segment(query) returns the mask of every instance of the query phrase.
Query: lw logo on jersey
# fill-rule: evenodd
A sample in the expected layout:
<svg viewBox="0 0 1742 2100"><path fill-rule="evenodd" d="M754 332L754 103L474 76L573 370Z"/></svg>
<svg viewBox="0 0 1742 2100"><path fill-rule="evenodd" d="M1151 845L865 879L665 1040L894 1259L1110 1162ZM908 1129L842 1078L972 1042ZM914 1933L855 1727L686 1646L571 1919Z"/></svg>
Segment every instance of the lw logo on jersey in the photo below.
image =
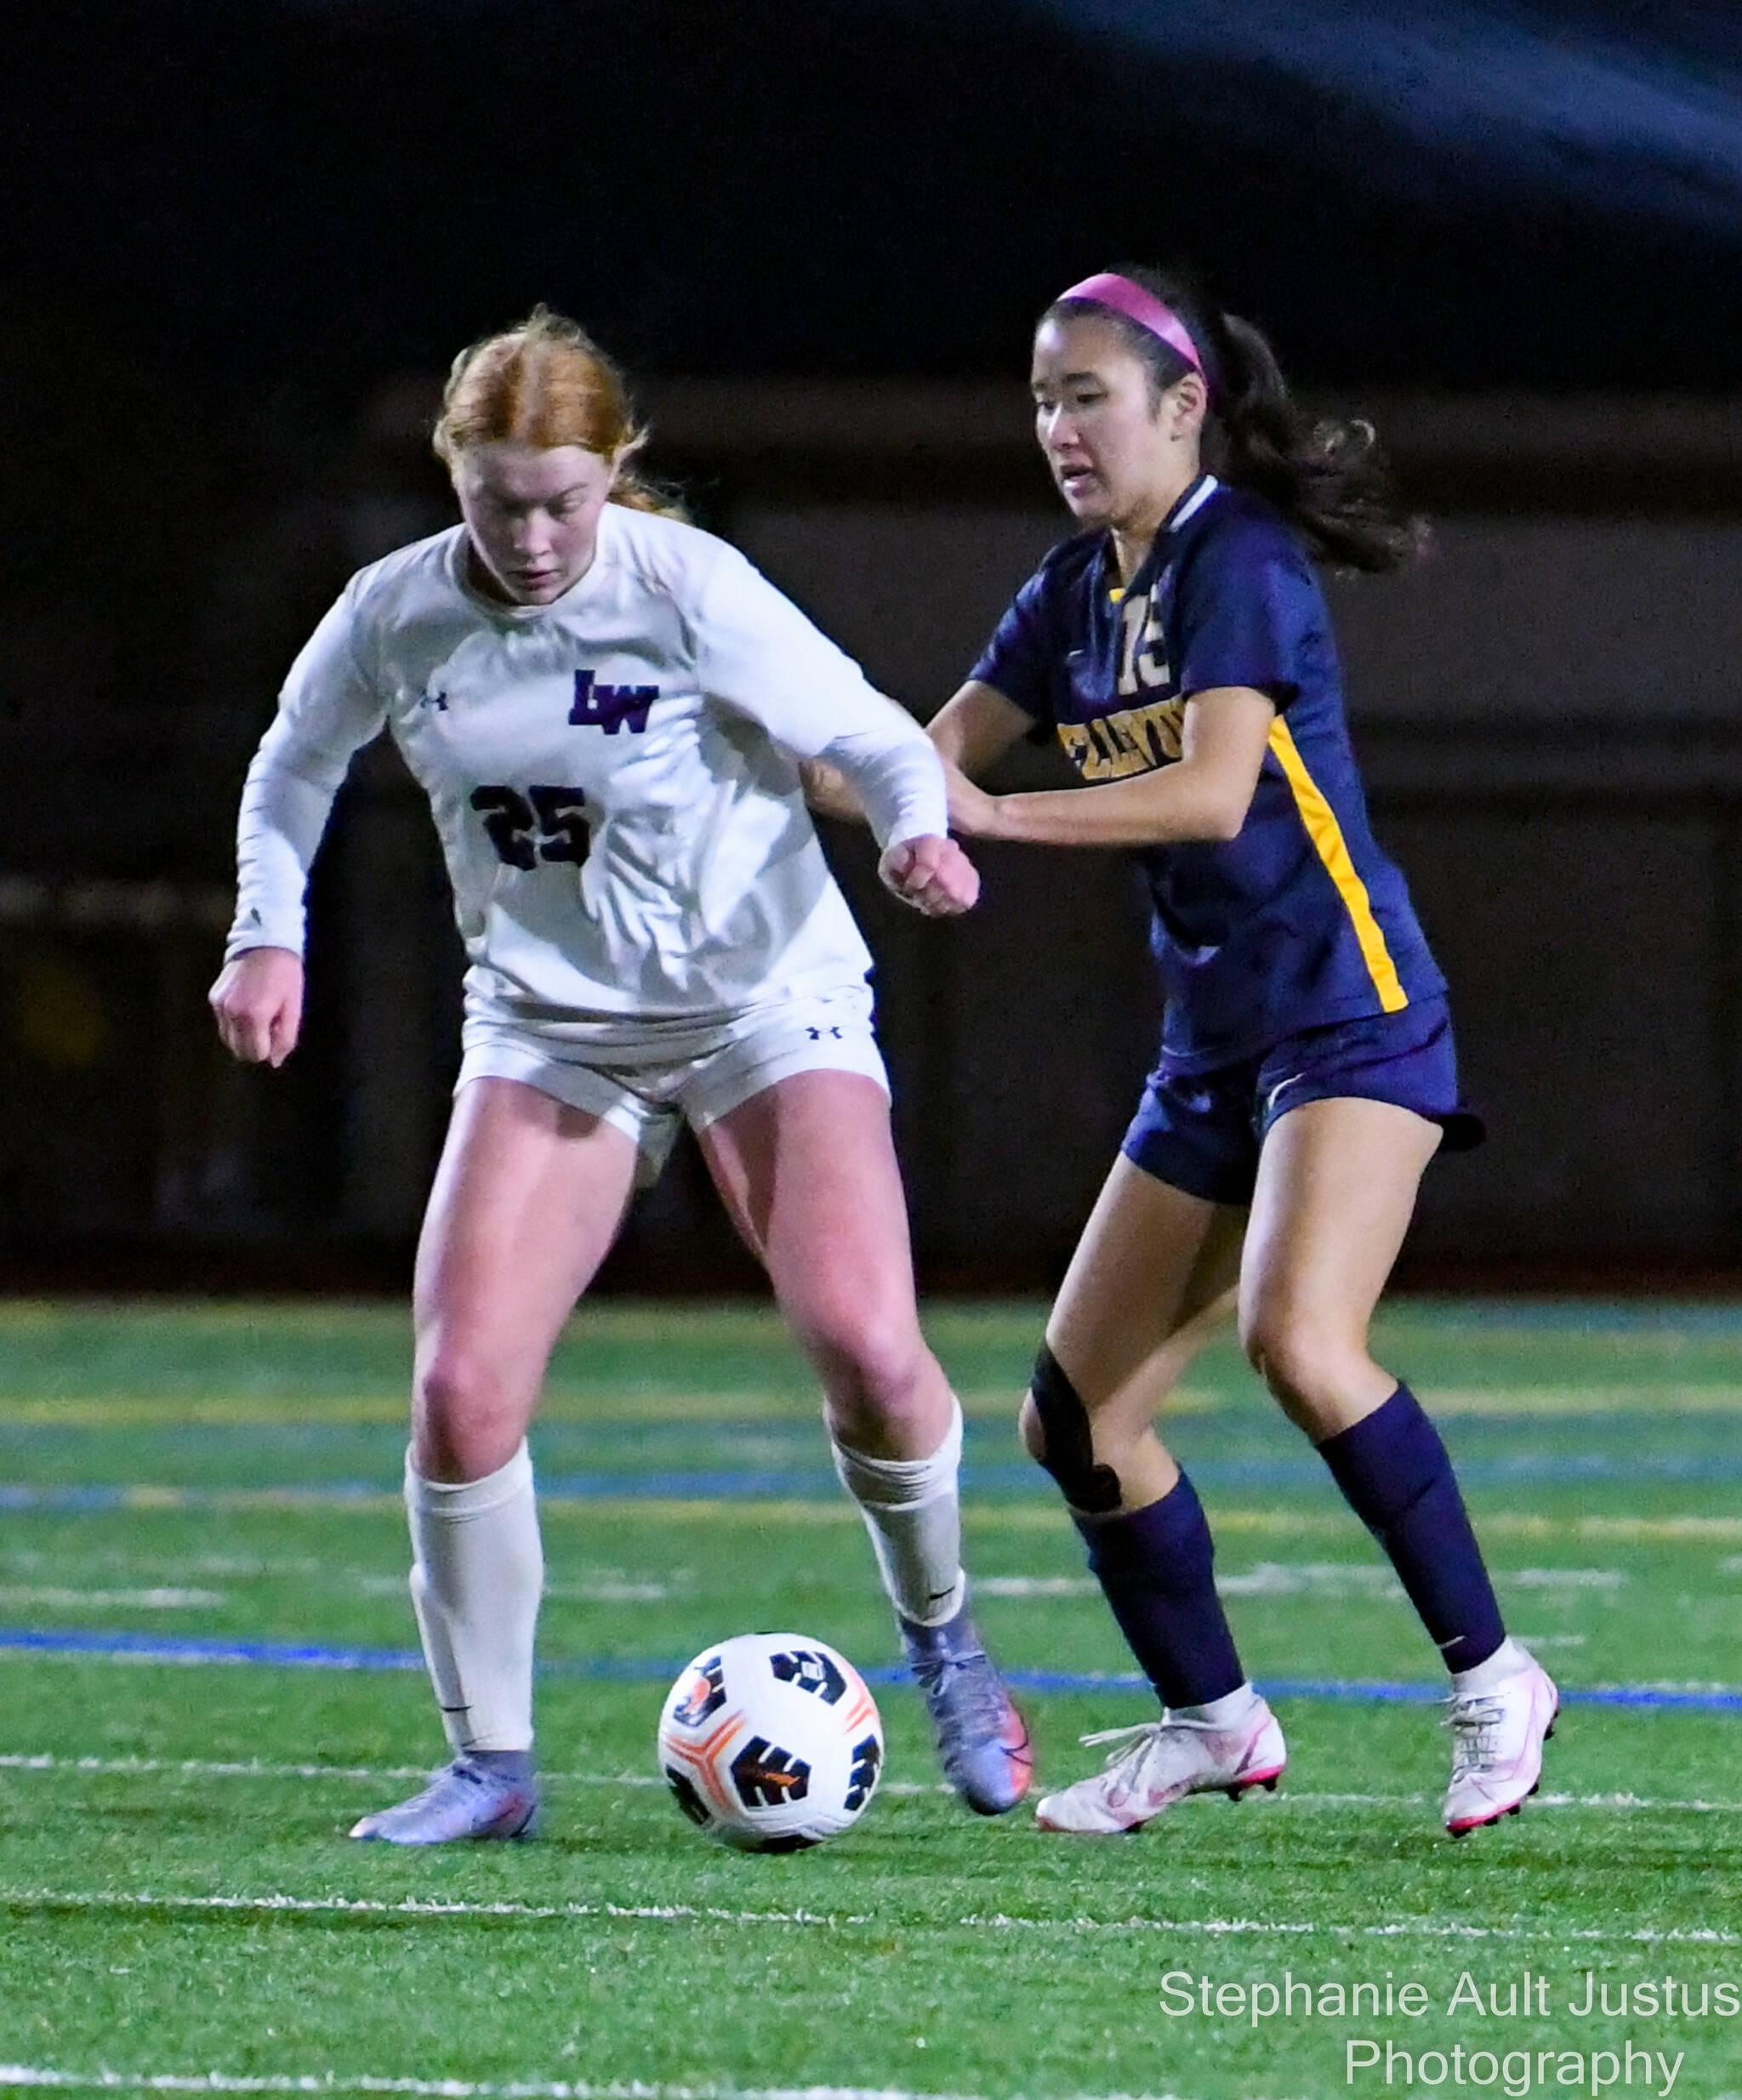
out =
<svg viewBox="0 0 1742 2100"><path fill-rule="evenodd" d="M645 733L652 706L659 695L656 686L613 686L597 683L592 670L577 670L574 680L574 697L568 720L571 726L601 728L606 735L615 736L626 723L632 734Z"/></svg>
<svg viewBox="0 0 1742 2100"><path fill-rule="evenodd" d="M731 1765L731 1775L739 1798L746 1807L776 1807L784 1802L802 1801L808 1796L811 1772L810 1763L771 1744L766 1737L756 1736L742 1750Z"/></svg>
<svg viewBox="0 0 1742 2100"><path fill-rule="evenodd" d="M817 1695L825 1704L833 1705L839 1702L846 1690L845 1678L830 1657L808 1649L771 1656L768 1665L775 1678L794 1684L797 1688Z"/></svg>

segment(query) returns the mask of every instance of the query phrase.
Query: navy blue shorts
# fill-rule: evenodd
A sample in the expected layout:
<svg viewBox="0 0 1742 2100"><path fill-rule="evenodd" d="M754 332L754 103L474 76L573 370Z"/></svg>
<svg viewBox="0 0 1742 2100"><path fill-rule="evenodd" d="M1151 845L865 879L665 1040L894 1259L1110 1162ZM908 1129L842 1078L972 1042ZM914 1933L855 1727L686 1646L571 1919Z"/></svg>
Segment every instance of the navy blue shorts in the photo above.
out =
<svg viewBox="0 0 1742 2100"><path fill-rule="evenodd" d="M1284 1039L1268 1051L1232 1066L1195 1073L1170 1071L1165 1056L1147 1082L1141 1102L1121 1150L1139 1169L1187 1193L1226 1205L1250 1203L1262 1142L1277 1118L1308 1101L1335 1098L1363 1098L1394 1103L1443 1126L1444 1149L1462 1152L1483 1141L1482 1121L1460 1101L1448 1003L1439 999L1415 1003L1402 1010L1316 1027Z"/></svg>

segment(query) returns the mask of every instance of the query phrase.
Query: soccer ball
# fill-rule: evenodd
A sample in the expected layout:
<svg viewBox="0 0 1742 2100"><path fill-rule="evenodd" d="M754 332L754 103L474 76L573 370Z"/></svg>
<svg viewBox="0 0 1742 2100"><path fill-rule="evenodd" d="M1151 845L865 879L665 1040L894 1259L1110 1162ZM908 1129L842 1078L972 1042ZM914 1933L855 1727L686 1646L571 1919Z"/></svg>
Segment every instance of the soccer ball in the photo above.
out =
<svg viewBox="0 0 1742 2100"><path fill-rule="evenodd" d="M885 1752L880 1720L870 1693L852 1665L823 1642L795 1633L743 1634L704 1649L680 1674L665 1700L657 1738L659 1767L682 1813L709 1836L739 1850L778 1853L812 1847L851 1826L867 1806L878 1784Z"/></svg>

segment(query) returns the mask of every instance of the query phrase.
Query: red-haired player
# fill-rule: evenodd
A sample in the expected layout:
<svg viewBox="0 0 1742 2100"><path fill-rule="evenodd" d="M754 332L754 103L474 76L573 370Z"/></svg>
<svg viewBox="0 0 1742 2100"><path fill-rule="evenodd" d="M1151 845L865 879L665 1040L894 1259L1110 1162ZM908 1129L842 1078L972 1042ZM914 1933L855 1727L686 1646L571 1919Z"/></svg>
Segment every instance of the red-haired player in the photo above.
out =
<svg viewBox="0 0 1742 2100"><path fill-rule="evenodd" d="M1012 1807L1028 1783L1028 1739L968 1617L959 1547L959 1410L918 1325L904 1207L860 936L823 859L800 789L799 760L819 758L848 775L873 815L885 884L922 913L955 913L973 904L978 879L947 832L943 771L925 734L730 546L669 514L633 471L639 438L619 376L578 327L542 311L456 361L436 434L464 522L362 570L299 656L246 783L240 822L238 913L213 1001L225 1042L241 1058L282 1061L300 1024L304 890L331 803L354 751L385 726L431 801L469 959L460 1079L417 1257L413 1414L405 1489L414 1548L412 1591L454 1762L415 1799L362 1820L352 1835L410 1844L521 1835L535 1817L531 1675L543 1562L527 1436L550 1347L617 1234L638 1178L655 1172L681 1119L695 1129L712 1175L821 1380L838 1472L862 1508L952 1784L981 1813Z"/></svg>

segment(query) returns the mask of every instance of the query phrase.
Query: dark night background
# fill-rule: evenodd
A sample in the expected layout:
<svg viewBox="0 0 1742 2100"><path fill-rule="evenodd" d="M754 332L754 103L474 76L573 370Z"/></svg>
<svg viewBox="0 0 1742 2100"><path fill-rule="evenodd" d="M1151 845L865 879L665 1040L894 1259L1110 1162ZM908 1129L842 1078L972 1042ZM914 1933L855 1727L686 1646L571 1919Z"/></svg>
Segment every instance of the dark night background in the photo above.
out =
<svg viewBox="0 0 1742 2100"><path fill-rule="evenodd" d="M155 362L174 358L186 390L274 387L343 401L396 368L427 367L540 296L579 313L637 368L674 373L1008 373L1033 313L1065 281L1113 257L1195 256L1234 306L1263 321L1307 383L1728 388L1736 378L1731 287L1742 250L1742 32L1728 5L1170 6L1162 0L859 0L853 6L676 0L353 0L76 3L31 11L9 31L3 84L14 163L4 262L11 308L60 314Z"/></svg>
<svg viewBox="0 0 1742 2100"><path fill-rule="evenodd" d="M1067 281L1116 261L1185 258L1271 337L1308 397L1381 408L1407 492L1443 520L1442 561L1426 583L1348 605L1355 712L1382 834L1404 861L1457 987L1473 1072L1503 1112L1483 1165L1445 1169L1421 1241L1438 1272L1571 1257L1611 1272L1742 1264L1742 748L1733 672L1742 519L1742 388L1733 316L1742 248L1742 24L1732 5L1261 5L1258 0L868 0L847 5L455 0L74 0L10 25L0 76L9 174L0 229L8 472L0 487L0 754L11 814L0 864L0 1241L21 1275L213 1277L213 1249L318 1249L330 1275L398 1272L441 1115L453 994L439 874L392 767L365 763L318 875L309 1046L276 1082L216 1066L199 1004L221 911L236 788L288 656L350 569L447 516L424 442L434 382L458 347L544 299L584 321L647 384L654 464L915 706L933 706L1056 522L1023 428L1022 374L1033 315ZM1073 919L1055 869L994 859L983 924L925 947L870 899L921 1250L934 1273L988 1280L975 1202L1064 1121L1079 1147L1009 1229L1001 1280L1028 1284L1055 1262L1118 1132L1150 1021L1123 877L1096 857ZM1018 1069L987 1039L1038 936L1084 967ZM680 1164L642 1249L713 1247ZM380 946L384 884L411 932Z"/></svg>

